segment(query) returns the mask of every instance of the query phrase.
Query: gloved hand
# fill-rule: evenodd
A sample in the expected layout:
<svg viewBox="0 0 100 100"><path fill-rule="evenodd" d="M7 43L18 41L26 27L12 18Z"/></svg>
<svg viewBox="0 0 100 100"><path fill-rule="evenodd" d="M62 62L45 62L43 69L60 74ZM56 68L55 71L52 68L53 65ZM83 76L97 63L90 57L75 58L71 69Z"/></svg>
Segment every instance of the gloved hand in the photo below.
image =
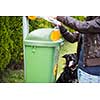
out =
<svg viewBox="0 0 100 100"><path fill-rule="evenodd" d="M56 28L59 28L61 33L63 34L63 33L67 32L67 30L63 25L62 23L58 25L54 24L56 26L58 27ZM54 19L57 19L58 21L63 22L63 21L65 17L66 16L50 16Z"/></svg>

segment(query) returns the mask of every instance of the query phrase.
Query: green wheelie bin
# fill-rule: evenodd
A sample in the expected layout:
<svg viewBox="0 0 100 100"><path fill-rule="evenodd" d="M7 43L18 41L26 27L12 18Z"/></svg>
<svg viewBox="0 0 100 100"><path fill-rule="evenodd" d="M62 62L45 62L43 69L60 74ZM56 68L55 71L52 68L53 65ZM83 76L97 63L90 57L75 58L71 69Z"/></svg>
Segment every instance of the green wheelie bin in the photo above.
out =
<svg viewBox="0 0 100 100"><path fill-rule="evenodd" d="M53 34L58 35L56 34L60 35L56 32L54 31L57 29L51 28L41 28L43 29L38 29L33 31L28 34L27 35L23 42L24 48L24 66L25 64L24 70L25 82L28 83L55 83L56 79L58 65L58 61L60 45L63 44L63 39L59 38L59 40L55 35L54 37ZM56 40L55 40L56 38L58 39Z"/></svg>

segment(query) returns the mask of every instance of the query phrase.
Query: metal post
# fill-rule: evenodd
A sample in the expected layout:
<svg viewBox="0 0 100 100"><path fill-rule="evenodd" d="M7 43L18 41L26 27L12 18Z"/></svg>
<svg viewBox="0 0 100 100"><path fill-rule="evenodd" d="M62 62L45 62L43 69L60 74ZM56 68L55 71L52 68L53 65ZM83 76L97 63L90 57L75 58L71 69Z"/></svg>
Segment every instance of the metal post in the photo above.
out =
<svg viewBox="0 0 100 100"><path fill-rule="evenodd" d="M23 39L24 41L26 37L29 32L29 22L26 16L23 16Z"/></svg>
<svg viewBox="0 0 100 100"><path fill-rule="evenodd" d="M26 16L23 16L23 45L24 57L24 80L26 80L26 69L25 56L25 48L24 41L26 37L29 32L29 22Z"/></svg>

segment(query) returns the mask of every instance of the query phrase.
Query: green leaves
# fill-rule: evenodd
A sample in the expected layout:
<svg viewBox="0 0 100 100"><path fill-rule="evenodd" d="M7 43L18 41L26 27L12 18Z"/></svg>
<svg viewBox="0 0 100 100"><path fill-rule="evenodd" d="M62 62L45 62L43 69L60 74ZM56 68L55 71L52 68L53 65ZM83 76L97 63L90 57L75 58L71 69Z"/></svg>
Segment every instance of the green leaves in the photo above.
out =
<svg viewBox="0 0 100 100"><path fill-rule="evenodd" d="M0 30L0 70L1 70L6 67L6 66L9 62L11 58L11 55L9 51L10 45L12 43L12 39L11 41L9 34L10 31L8 29L8 19L5 17L0 17L0 22L1 26L0 24L1 29Z"/></svg>
<svg viewBox="0 0 100 100"><path fill-rule="evenodd" d="M31 20L29 21L30 25L30 31L32 31L39 28L46 28L50 27L49 28L54 26L49 22L41 18L37 18L36 20L32 20L31 22Z"/></svg>
<svg viewBox="0 0 100 100"><path fill-rule="evenodd" d="M22 17L8 16L1 16L0 19L0 70L2 70L13 60L17 62L20 60L20 52L23 52L22 37Z"/></svg>

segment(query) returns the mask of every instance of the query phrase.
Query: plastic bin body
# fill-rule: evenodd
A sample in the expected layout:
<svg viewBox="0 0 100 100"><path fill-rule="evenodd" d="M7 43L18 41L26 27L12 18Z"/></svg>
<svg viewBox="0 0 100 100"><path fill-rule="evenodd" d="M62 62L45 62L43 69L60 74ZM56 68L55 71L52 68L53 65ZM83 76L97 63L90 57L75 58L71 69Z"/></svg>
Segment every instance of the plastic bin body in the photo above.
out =
<svg viewBox="0 0 100 100"><path fill-rule="evenodd" d="M25 53L26 69L26 82L42 83L55 82L57 72L54 72L54 70L58 70L54 68L56 67L57 69L57 66L58 54L57 54L59 50L59 47L52 47L42 46L26 45L25 48Z"/></svg>
<svg viewBox="0 0 100 100"><path fill-rule="evenodd" d="M57 70L58 64L59 50L60 46L63 41L61 38L60 40L53 42L55 41L46 40L46 41L44 40L43 42L43 39L39 40L38 39L30 38L30 36L34 36L33 37L35 36L31 34L34 34L34 31L33 33L28 35L24 41L24 45L25 49L24 54L25 58L24 56L25 61L24 64L25 62L24 72L25 78L25 82L30 83L54 83L56 80ZM44 30L48 32L48 29ZM41 31L42 33L42 30L38 30ZM50 29L49 30L50 32Z"/></svg>

